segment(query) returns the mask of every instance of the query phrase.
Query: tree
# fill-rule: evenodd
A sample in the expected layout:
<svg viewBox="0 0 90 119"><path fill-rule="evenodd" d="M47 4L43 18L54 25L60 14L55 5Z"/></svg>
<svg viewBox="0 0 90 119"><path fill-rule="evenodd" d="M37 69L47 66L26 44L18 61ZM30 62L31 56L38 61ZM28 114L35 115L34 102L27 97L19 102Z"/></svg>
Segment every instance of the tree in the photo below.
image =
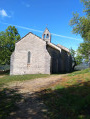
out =
<svg viewBox="0 0 90 119"><path fill-rule="evenodd" d="M70 51L72 58L72 68L74 71L74 69L76 65L75 54L75 52L71 47Z"/></svg>
<svg viewBox="0 0 90 119"><path fill-rule="evenodd" d="M87 14L84 16L80 17L78 13L73 13L73 17L70 21L70 25L73 26L73 33L78 34L80 34L83 39L83 44L82 42L78 48L78 51L87 62L88 60L88 53L90 50L90 0L81 0L81 2L83 2L85 7L84 12Z"/></svg>
<svg viewBox="0 0 90 119"><path fill-rule="evenodd" d="M5 31L4 33L4 31L0 32L0 64L10 64L10 57L12 53L14 50L15 46L15 42L19 40L20 38L20 36L16 28L14 27L16 26L8 26L8 27Z"/></svg>
<svg viewBox="0 0 90 119"><path fill-rule="evenodd" d="M82 56L77 52L79 51L76 51L71 48L70 51L72 58L72 68L74 71L75 66L80 65L78 64L82 63Z"/></svg>
<svg viewBox="0 0 90 119"><path fill-rule="evenodd" d="M90 16L90 0L82 0L80 1L84 3L85 8L84 13L85 11L87 15Z"/></svg>

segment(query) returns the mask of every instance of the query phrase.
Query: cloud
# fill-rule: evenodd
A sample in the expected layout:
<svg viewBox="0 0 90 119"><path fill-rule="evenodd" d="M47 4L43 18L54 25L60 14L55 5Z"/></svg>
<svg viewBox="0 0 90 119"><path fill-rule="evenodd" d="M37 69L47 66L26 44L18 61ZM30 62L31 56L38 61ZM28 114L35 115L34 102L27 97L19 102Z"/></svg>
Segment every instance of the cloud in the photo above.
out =
<svg viewBox="0 0 90 119"><path fill-rule="evenodd" d="M0 16L5 17L12 17L10 16L9 16L5 10L3 9L1 10L0 11Z"/></svg>
<svg viewBox="0 0 90 119"><path fill-rule="evenodd" d="M42 33L44 32L39 30L29 28L27 27L17 25L13 24L12 24L1 22L3 24L15 26L19 28L25 29L30 31L34 31ZM76 40L80 41L84 41L82 39L72 38L74 37L64 36L59 34L51 33L53 36L62 37L63 38L72 39L78 41Z"/></svg>

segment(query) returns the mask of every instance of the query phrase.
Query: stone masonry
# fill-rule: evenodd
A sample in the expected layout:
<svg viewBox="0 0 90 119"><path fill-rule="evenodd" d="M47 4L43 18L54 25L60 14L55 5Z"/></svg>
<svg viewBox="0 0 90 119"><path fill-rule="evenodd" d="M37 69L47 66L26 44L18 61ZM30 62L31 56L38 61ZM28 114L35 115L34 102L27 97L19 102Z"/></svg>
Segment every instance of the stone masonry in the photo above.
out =
<svg viewBox="0 0 90 119"><path fill-rule="evenodd" d="M71 56L69 50L63 46L63 48L60 44L60 46L57 46L51 43L51 35L47 27L42 36L42 39L39 37L30 32L31 33L29 33L19 41L15 44L15 49L11 56L10 67L10 75L15 75L32 74L45 74L56 73L67 72L71 70L73 68L71 67L72 61L70 57ZM28 56L28 52L30 52L30 56ZM28 57L30 61L29 63L28 61Z"/></svg>

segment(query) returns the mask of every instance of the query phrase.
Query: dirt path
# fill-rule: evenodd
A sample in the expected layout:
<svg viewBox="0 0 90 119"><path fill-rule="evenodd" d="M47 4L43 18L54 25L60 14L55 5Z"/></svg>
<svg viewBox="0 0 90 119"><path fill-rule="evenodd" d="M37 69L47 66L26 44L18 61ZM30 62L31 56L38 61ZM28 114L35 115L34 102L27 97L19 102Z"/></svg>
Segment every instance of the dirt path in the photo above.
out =
<svg viewBox="0 0 90 119"><path fill-rule="evenodd" d="M56 84L62 80L60 79L64 76L62 75L53 75L47 78L40 78L32 80L25 81L21 82L15 82L11 84L10 83L10 88L13 89L18 89L18 92L22 95L23 99L18 103L19 110L15 112L12 112L9 117L8 119L49 119L49 118L46 114L47 110L48 111L46 106L44 104L42 100L39 95L40 91L41 91L51 86Z"/></svg>
<svg viewBox="0 0 90 119"><path fill-rule="evenodd" d="M0 75L0 78L4 77L6 75Z"/></svg>
<svg viewBox="0 0 90 119"><path fill-rule="evenodd" d="M52 75L52 76L45 78L39 78L25 81L21 82L18 81L13 83L9 84L9 87L14 88L16 88L17 87L21 94L22 93L27 93L31 94L36 92L39 91L40 91L49 87L61 81L61 77L65 76L63 75Z"/></svg>

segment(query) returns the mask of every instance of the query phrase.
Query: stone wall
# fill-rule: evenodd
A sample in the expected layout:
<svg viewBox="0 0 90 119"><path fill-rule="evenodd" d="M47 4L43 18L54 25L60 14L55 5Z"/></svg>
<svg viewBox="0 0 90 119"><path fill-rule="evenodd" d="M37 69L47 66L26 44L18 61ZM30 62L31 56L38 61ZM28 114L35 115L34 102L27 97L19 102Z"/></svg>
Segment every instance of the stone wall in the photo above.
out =
<svg viewBox="0 0 90 119"><path fill-rule="evenodd" d="M61 60L60 56L61 58L60 53L61 52L47 45L47 49L51 57L50 70L50 71L52 74L59 73L60 73L60 69L61 67L60 68L61 63L60 59Z"/></svg>
<svg viewBox="0 0 90 119"><path fill-rule="evenodd" d="M70 53L66 52L65 50L61 50L61 57L62 61L61 66L62 68L62 72L68 72L72 71L72 59Z"/></svg>
<svg viewBox="0 0 90 119"><path fill-rule="evenodd" d="M19 41L17 42L15 46L15 50L13 54L11 56L11 62L10 71L10 75L17 75L21 74L19 75L26 74L39 74L37 73L46 74L50 74L50 56L46 49L46 42L41 39L33 34L31 33L28 34L28 35L24 37ZM29 50L31 54L30 58L30 62L29 65L27 61L28 59L28 54Z"/></svg>
<svg viewBox="0 0 90 119"><path fill-rule="evenodd" d="M67 52L65 50L61 49L61 52L47 45L47 49L51 57L51 61L50 72L54 74L57 73L59 73L70 72L72 68L72 62L71 55Z"/></svg>

